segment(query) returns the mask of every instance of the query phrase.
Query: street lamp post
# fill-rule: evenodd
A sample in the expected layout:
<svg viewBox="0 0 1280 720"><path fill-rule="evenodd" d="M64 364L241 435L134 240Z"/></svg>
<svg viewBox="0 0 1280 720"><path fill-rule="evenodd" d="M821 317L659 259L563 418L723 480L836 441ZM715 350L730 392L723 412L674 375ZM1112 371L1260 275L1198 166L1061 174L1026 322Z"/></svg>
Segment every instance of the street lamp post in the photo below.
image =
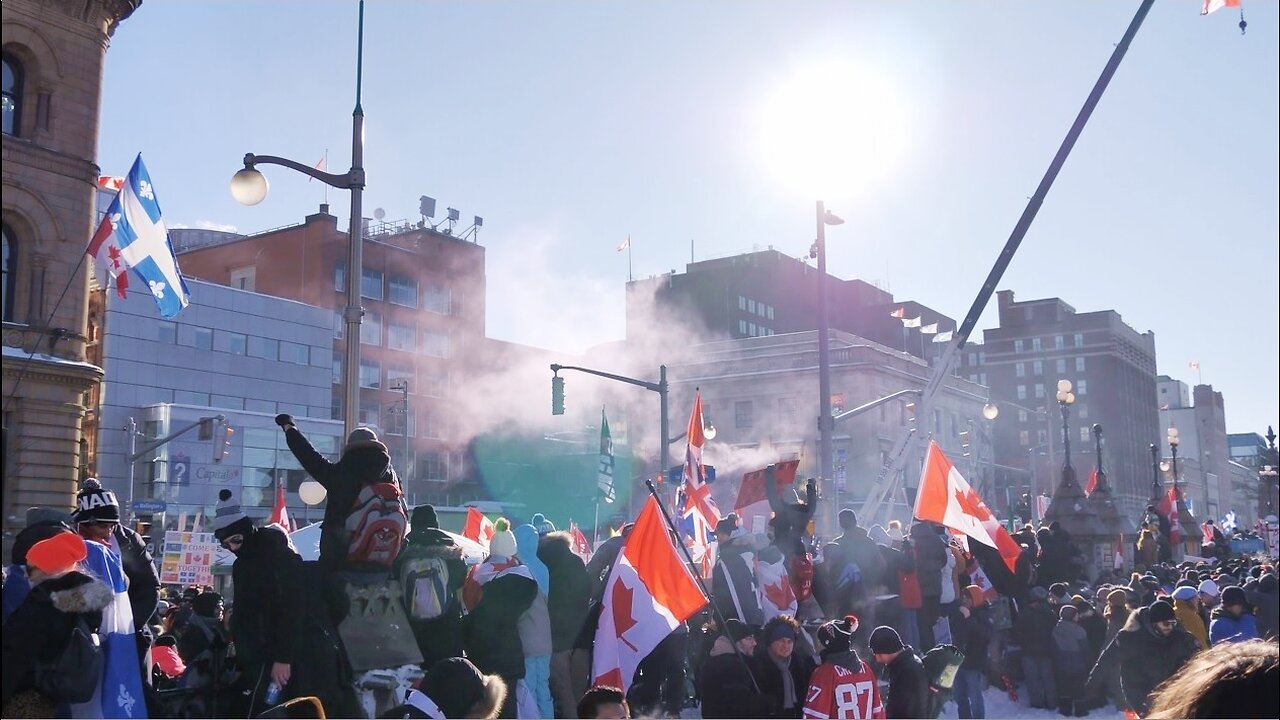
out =
<svg viewBox="0 0 1280 720"><path fill-rule="evenodd" d="M831 403L829 319L825 240L825 226L843 224L843 220L824 208L824 201L816 201L816 238L814 248L817 262L819 390L820 394L818 425L820 466L823 483L832 483L834 478L833 435L835 421L832 416ZM831 508L832 522L831 527L835 527L834 516L838 510L833 503Z"/></svg>
<svg viewBox="0 0 1280 720"><path fill-rule="evenodd" d="M363 229L362 206L362 192L366 183L363 165L364 115L361 104L361 91L364 15L364 0L360 0L359 7L355 105L352 116L352 166L348 172L341 174L327 173L305 164L277 156L245 154L243 169L235 173L231 181L231 191L236 200L247 205L256 205L266 198L269 188L268 182L256 166L263 164L281 165L305 174L335 188L351 191L348 264L346 281L347 303L344 313L346 336L344 379L344 434L349 435L358 425L359 399L360 329L363 310L360 304Z"/></svg>
<svg viewBox="0 0 1280 720"><path fill-rule="evenodd" d="M1062 428L1064 444L1064 470L1072 470L1069 432L1069 420L1070 406L1075 402L1075 396L1072 390L1072 383L1066 379L1060 379L1057 384L1057 391L1056 398L1060 407L1062 418Z"/></svg>
<svg viewBox="0 0 1280 720"><path fill-rule="evenodd" d="M1173 487L1179 503L1181 503L1181 494L1178 488L1179 477L1177 463L1178 457L1179 433L1176 427L1170 427L1167 432L1167 438L1171 452L1171 467L1173 475Z"/></svg>

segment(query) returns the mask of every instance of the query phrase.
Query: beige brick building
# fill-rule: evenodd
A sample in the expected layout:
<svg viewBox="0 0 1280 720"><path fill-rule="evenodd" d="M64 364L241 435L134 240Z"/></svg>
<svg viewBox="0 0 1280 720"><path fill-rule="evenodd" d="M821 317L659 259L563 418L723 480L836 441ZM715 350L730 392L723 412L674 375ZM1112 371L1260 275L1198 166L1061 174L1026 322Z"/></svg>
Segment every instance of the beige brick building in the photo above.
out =
<svg viewBox="0 0 1280 720"><path fill-rule="evenodd" d="M3 527L6 544L23 524L24 509L36 505L71 507L77 481L91 466L85 434L86 413L103 371L91 362L96 329L89 312L90 266L82 261L94 221L94 194L99 169L95 163L105 53L114 29L139 6L142 0L5 0L1 6L3 30L3 445Z"/></svg>

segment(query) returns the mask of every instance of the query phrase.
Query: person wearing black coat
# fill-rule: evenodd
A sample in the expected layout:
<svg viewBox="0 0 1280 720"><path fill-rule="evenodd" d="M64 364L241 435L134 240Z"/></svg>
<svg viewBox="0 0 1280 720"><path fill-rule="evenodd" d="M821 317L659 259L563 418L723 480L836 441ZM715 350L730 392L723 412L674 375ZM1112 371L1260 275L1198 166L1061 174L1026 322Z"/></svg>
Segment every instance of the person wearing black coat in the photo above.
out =
<svg viewBox="0 0 1280 720"><path fill-rule="evenodd" d="M799 624L791 616L781 615L770 620L761 631L762 642L756 649L754 658L753 671L761 693L770 700L766 713L761 716L767 718L802 718L804 702L810 678L817 666L812 658L796 650L796 638L799 632Z"/></svg>
<svg viewBox="0 0 1280 720"><path fill-rule="evenodd" d="M708 657L699 665L698 682L702 718L746 718L763 717L773 700L762 695L753 673L756 639L747 625L738 620L726 620L726 628L717 635Z"/></svg>
<svg viewBox="0 0 1280 720"><path fill-rule="evenodd" d="M787 558L789 568L791 557L805 555L806 551L801 539L816 508L817 501L816 480L811 478L806 483L806 498L804 502L789 503L778 495L775 478L776 466L772 464L766 467L764 484L767 498L774 515L769 521L774 531L773 543Z"/></svg>
<svg viewBox="0 0 1280 720"><path fill-rule="evenodd" d="M1047 606L1048 592L1043 588L1038 586L1031 589L1028 605L1021 608L1011 627L1012 639L1021 649L1021 665L1030 707L1044 709L1056 707L1057 691L1052 662L1053 643L1052 632L1058 620Z"/></svg>
<svg viewBox="0 0 1280 720"><path fill-rule="evenodd" d="M577 701L589 687L590 653L575 646L586 622L590 600L590 584L584 560L572 552L572 537L569 533L553 531L540 536L537 555L548 568L550 589L547 601L552 635L551 690L558 709L557 717L570 718L575 717Z"/></svg>
<svg viewBox="0 0 1280 720"><path fill-rule="evenodd" d="M38 664L54 662L71 637L73 629L82 617L93 633L98 631L102 617L102 610L110 604L114 596L111 587L90 576L75 570L50 573L28 565L28 574L34 586L3 625L2 652L3 661L0 670L3 686L0 701L4 717L54 717L56 702L35 690L35 669ZM34 709L39 715L25 714Z"/></svg>
<svg viewBox="0 0 1280 720"><path fill-rule="evenodd" d="M1105 649L1091 673L1107 672L1109 668L1119 667L1122 690L1126 703L1140 715L1146 715L1149 710L1149 697L1155 688L1170 677L1198 651L1198 645L1194 637L1177 625L1174 607L1164 600L1157 600L1147 607L1140 607L1131 614L1126 624Z"/></svg>
<svg viewBox="0 0 1280 720"><path fill-rule="evenodd" d="M449 534L439 529L438 518L434 507L428 504L415 507L412 516L411 530L406 539L406 545L394 564L395 576L401 579L401 587L408 597L415 591L406 585L408 567L417 559L437 558L443 561L447 574L444 605L439 616L430 620L414 617L412 603L406 602L405 608L416 643L423 657L421 666L425 672L442 659L462 656L464 648L462 630L463 607L459 594L467 574L467 567L462 558L462 549Z"/></svg>
<svg viewBox="0 0 1280 720"><path fill-rule="evenodd" d="M274 420L285 433L287 445L304 470L326 489L327 497L321 533L319 561L324 570L335 570L366 565L361 558L349 557L351 539L346 524L364 487L369 484L384 483L394 488L402 520L408 521L402 486L392 465L388 449L369 428L359 427L351 432L338 463L332 462L319 453L296 427L290 414L279 414ZM403 535L394 547L385 550L391 557L381 564L390 565L403 542Z"/></svg>
<svg viewBox="0 0 1280 720"><path fill-rule="evenodd" d="M985 717L984 694L989 645L994 634L993 624L988 605L980 588L975 585L969 585L962 590L959 604L949 612L949 620L952 633L952 642L965 656L956 675L952 696L956 700L958 715L961 719Z"/></svg>
<svg viewBox="0 0 1280 720"><path fill-rule="evenodd" d="M483 595L464 620L464 644L468 657L483 673L499 675L511 690L525 675L525 662L522 644L517 629L517 620L534 603L539 587L526 570L524 573L508 572L500 574L483 585ZM502 717L515 717L516 693L512 690L504 703Z"/></svg>
<svg viewBox="0 0 1280 720"><path fill-rule="evenodd" d="M899 635L892 627L880 626L872 632L869 641L870 650L876 662L883 666L889 683L883 703L887 720L908 718L929 718L931 691L923 663L911 647L903 644Z"/></svg>
<svg viewBox="0 0 1280 720"><path fill-rule="evenodd" d="M758 629L763 623L763 612L760 605L758 585L754 571L754 549L752 538L744 529L737 526L737 516L731 513L722 518L716 528L717 548L717 557L712 574L712 600L722 617L738 619Z"/></svg>
<svg viewBox="0 0 1280 720"><path fill-rule="evenodd" d="M335 607L345 614L318 563L305 563L290 544L287 533L277 526L258 527L231 500L231 491L223 489L214 520L215 538L237 557L231 569L235 597L229 625L239 663L250 689L250 716L266 710L264 698L272 681L282 686L281 702L296 697L317 696L328 716L355 717L362 715L353 689L351 667L336 628Z"/></svg>

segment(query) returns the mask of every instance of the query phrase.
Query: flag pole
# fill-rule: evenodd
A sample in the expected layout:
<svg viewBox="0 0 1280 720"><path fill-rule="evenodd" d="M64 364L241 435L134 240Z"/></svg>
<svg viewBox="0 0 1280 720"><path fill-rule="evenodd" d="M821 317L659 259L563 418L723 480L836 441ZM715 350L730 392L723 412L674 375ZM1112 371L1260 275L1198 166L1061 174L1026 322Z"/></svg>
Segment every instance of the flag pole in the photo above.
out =
<svg viewBox="0 0 1280 720"><path fill-rule="evenodd" d="M631 240L628 234L628 242L627 246L628 256L628 280L629 282L633 281L632 260L632 245Z"/></svg>
<svg viewBox="0 0 1280 720"><path fill-rule="evenodd" d="M598 547L599 539L599 493L597 490L595 508L595 515L593 527L593 543L592 548L593 552L596 547Z"/></svg>
<svg viewBox="0 0 1280 720"><path fill-rule="evenodd" d="M53 322L57 312L72 284L79 280L83 282L84 278L80 273L81 267L88 256L87 251L80 255L79 261L70 274L42 329L38 331L37 338L49 338L51 352L58 340L71 336L60 333L50 334ZM39 340L34 344L24 360L9 394L4 399L4 411L8 412L20 386L28 371L39 347ZM115 279L108 271L108 283Z"/></svg>
<svg viewBox="0 0 1280 720"><path fill-rule="evenodd" d="M674 544L678 546L687 561L689 567L694 568L695 564L688 549L680 539L680 535L660 497L652 479L646 478L645 483L653 499L661 511L665 523L674 540ZM709 601L712 596L700 574L691 570L690 575L694 578L705 597L721 631L726 631L727 627L726 619L716 603ZM734 649L735 653L748 671L747 675L751 678L753 686L758 694L760 689L746 658L737 648L735 643Z"/></svg>

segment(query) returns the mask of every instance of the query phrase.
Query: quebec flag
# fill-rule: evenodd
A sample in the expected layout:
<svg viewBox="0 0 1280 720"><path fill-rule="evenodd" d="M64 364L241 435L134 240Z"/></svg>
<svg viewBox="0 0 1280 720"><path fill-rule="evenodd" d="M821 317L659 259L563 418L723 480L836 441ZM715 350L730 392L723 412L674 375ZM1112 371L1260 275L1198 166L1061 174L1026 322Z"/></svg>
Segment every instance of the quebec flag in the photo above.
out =
<svg viewBox="0 0 1280 720"><path fill-rule="evenodd" d="M127 592L127 583L120 557L115 550L97 542L87 542L88 554L84 564L89 573L111 586L114 592L114 600L104 609L99 634L105 657L105 664L102 683L96 696L88 702L70 706L70 716L75 718L139 719L148 717L143 693L140 657L134 631L132 612Z"/></svg>
<svg viewBox="0 0 1280 720"><path fill-rule="evenodd" d="M130 270L155 297L161 317L172 318L189 304L190 294L181 275L149 174L139 153L120 190L108 208L102 222L89 244L86 252L116 277L118 288L121 292L129 285L122 276Z"/></svg>

